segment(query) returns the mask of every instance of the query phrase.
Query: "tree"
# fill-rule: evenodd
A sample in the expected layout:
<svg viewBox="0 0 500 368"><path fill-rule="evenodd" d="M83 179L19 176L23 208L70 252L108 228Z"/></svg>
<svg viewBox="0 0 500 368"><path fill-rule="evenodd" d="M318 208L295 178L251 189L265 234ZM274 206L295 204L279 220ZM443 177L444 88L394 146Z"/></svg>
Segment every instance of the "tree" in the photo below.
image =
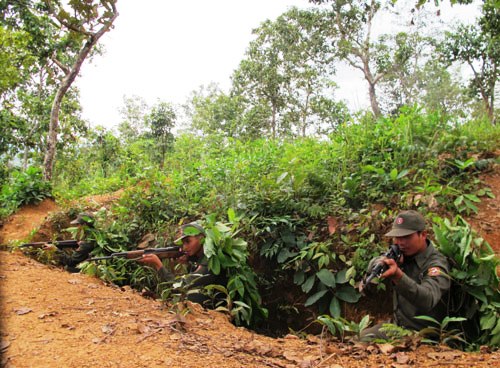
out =
<svg viewBox="0 0 500 368"><path fill-rule="evenodd" d="M58 41L58 46L62 48L62 52L56 52L50 56L51 60L62 70L64 75L60 82L52 107L48 137L48 145L44 161L44 179L50 181L52 177L56 148L59 123L59 114L62 100L77 76L83 63L101 38L112 26L114 21L118 15L115 4L116 0L105 0L83 2L69 2L70 8L69 12L57 1L46 1L48 14L58 25L60 33L54 35Z"/></svg>
<svg viewBox="0 0 500 368"><path fill-rule="evenodd" d="M241 102L245 107L245 116L242 120L250 130L275 137L286 135L305 135L308 128L318 121L317 108L326 105L318 101L332 98L336 86L329 77L334 74L333 61L334 51L328 43L323 31L327 21L325 12L318 10L301 10L293 8L273 21L266 20L254 32L256 39L250 43L246 57L232 76L233 84L231 95L241 98Z"/></svg>
<svg viewBox="0 0 500 368"><path fill-rule="evenodd" d="M190 118L192 130L198 130L206 134L215 134L227 137L238 138L243 138L250 135L241 122L241 118L243 114L243 107L238 96L230 96L226 94L215 84L211 84L207 86L200 86L198 90L192 92L188 102L183 106L187 116Z"/></svg>
<svg viewBox="0 0 500 368"><path fill-rule="evenodd" d="M166 151L173 147L174 137L171 129L175 126L176 114L172 105L166 102L159 102L154 106L152 107L151 111L147 116L146 120L151 130L151 134L156 142L156 146L159 150L160 154L160 168L163 168Z"/></svg>
<svg viewBox="0 0 500 368"><path fill-rule="evenodd" d="M17 53L13 53L9 59L4 59L3 55L11 52L14 44L8 41L0 52L0 57L3 68L0 69L0 79L6 83L0 82L4 88L0 96L1 113L0 118L0 153L6 161L20 158L24 169L30 164L41 165L47 141L47 132L49 127L51 106L56 92L56 87L51 70L40 64L37 57L29 50L31 42L15 43ZM58 146L60 148L75 140L76 135L85 132L86 127L80 116L81 109L76 89L70 89L62 103L60 116L61 124ZM30 34L18 30L17 33L27 36L26 40L31 40ZM23 153L21 157L16 157L19 153ZM27 58L21 55L30 55ZM7 33L12 31L5 29Z"/></svg>
<svg viewBox="0 0 500 368"><path fill-rule="evenodd" d="M382 44L393 50L394 55L387 58L379 59L379 63L389 62L393 59L399 60L399 66L393 69L381 80L379 88L380 96L380 105L383 111L399 114L399 110L403 105L411 106L416 104L421 105L431 110L437 110L448 114L455 113L460 113L464 112L463 90L450 73L454 70L448 70L448 66L435 57L439 54L436 48L437 40L442 34L443 25L440 19L430 12L423 9L417 11L408 8L406 3L403 7L394 7L395 15L406 20L401 30L397 34L382 35L383 42ZM406 19L405 14L411 14L411 22Z"/></svg>
<svg viewBox="0 0 500 368"><path fill-rule="evenodd" d="M442 52L443 58L451 64L455 62L464 63L468 66L473 73L468 86L471 95L475 97L478 96L482 100L484 107L491 122L495 122L495 87L500 77L500 8L494 1L488 0L483 3L481 18L478 25L471 25L467 26L463 25L458 26L455 31L446 33L446 37L442 45Z"/></svg>
<svg viewBox="0 0 500 368"><path fill-rule="evenodd" d="M30 51L28 47L30 40L30 35L23 31L10 30L2 25L0 28L0 102L5 101L7 93L12 90L20 84L24 83L29 77L32 67L36 62L36 57Z"/></svg>
<svg viewBox="0 0 500 368"><path fill-rule="evenodd" d="M337 1L323 0L310 0L310 2L318 4L331 3L332 7L331 11L332 25L329 32L336 48L338 57L352 67L361 71L368 84L368 92L372 111L376 118L381 115L381 111L377 96L376 88L379 82L406 63L410 55L405 43L394 42L393 47L386 43L387 36L382 35L376 43L372 41L373 24L375 17L382 8L381 2L376 0L341 0Z"/></svg>
<svg viewBox="0 0 500 368"><path fill-rule="evenodd" d="M16 2L1 0L0 5L1 14L5 25L14 31L23 31L30 35L31 42L27 49L38 58L39 70L44 69L50 74L50 79L57 87L54 95L51 110L47 146L44 159L44 180L51 180L54 164L58 137L61 103L78 74L83 63L87 58L97 51L96 46L99 40L112 26L114 21L118 15L115 4L117 0L96 0L63 2L59 0L27 0Z"/></svg>
<svg viewBox="0 0 500 368"><path fill-rule="evenodd" d="M122 139L129 141L133 141L139 139L146 131L146 117L150 109L144 98L137 96L130 96L132 97L123 96L123 107L119 109L122 120L118 127L118 130Z"/></svg>

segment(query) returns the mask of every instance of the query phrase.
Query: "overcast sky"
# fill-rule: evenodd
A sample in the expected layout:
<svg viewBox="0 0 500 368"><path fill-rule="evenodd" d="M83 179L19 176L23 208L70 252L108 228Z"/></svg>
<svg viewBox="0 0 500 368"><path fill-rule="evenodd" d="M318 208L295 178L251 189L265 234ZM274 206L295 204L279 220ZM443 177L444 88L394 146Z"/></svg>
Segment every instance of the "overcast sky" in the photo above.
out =
<svg viewBox="0 0 500 368"><path fill-rule="evenodd" d="M293 6L304 8L312 7L308 0L200 0L180 1L158 0L118 0L117 5L120 14L115 22L115 28L100 38L105 50L104 55L95 57L91 63L85 62L75 84L80 88L83 116L92 126L101 125L110 128L117 125L121 120L117 110L123 106L123 96L141 96L150 105L156 103L158 99L176 104L184 103L191 91L215 81L226 93L230 85L230 76L238 66L252 37L251 31L268 18L273 20ZM356 109L369 106L366 96L367 91L359 74L340 71L337 81L340 85L339 97L346 100L351 108Z"/></svg>

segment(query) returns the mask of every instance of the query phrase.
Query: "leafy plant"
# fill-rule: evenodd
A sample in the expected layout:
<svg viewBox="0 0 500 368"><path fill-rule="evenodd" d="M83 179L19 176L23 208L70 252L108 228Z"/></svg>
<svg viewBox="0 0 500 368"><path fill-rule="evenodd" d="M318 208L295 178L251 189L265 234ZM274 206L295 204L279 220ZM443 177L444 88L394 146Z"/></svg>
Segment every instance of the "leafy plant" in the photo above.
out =
<svg viewBox="0 0 500 368"><path fill-rule="evenodd" d="M328 310L333 317L340 317L341 313L340 305L342 301L349 303L354 303L359 300L360 295L357 291L349 282L355 275L355 267L345 268L338 270L332 267L333 263L336 259L337 255L329 250L327 244L318 242L313 242L302 247L298 252L298 254L287 262L286 267L291 268L295 270L294 281L297 285L301 286L303 293L311 294L303 305L307 307L317 304L320 310ZM344 257L343 263L348 264Z"/></svg>
<svg viewBox="0 0 500 368"><path fill-rule="evenodd" d="M387 336L387 340L377 339L373 340L376 342L388 342L393 344L398 342L407 337L414 335L415 333L414 331L406 329L403 327L390 323L385 323L381 326L380 331Z"/></svg>
<svg viewBox="0 0 500 368"><path fill-rule="evenodd" d="M234 318L237 325L245 324L249 325L256 320L260 318L267 317L267 310L261 306L261 299L256 282L256 275L247 263L248 254L247 243L242 239L235 236L239 233L238 228L241 218L236 216L234 210L228 209L228 223L217 222L215 215L208 215L204 224L204 228L206 233L204 247L204 251L209 263L208 265L210 270L217 275L224 271L228 279L227 286L227 295L231 298L230 309L230 313Z"/></svg>
<svg viewBox="0 0 500 368"><path fill-rule="evenodd" d="M15 170L11 175L11 179L2 186L0 194L0 200L3 204L3 208L0 215L4 216L8 215L14 211L19 207L26 204L34 204L39 202L46 198L51 197L51 184L48 182L43 180L41 169L36 167L30 167L25 171Z"/></svg>
<svg viewBox="0 0 500 368"><path fill-rule="evenodd" d="M498 288L500 279L497 273L497 268L500 263L499 259L495 254L489 244L475 232L467 222L460 216L456 216L453 220L435 218L434 232L438 249L448 258L451 264L450 276L452 280L452 284L449 315L466 318L461 321L448 321L452 322L461 322L460 327L464 334L466 341L474 345L481 345L500 346L500 292Z"/></svg>
<svg viewBox="0 0 500 368"><path fill-rule="evenodd" d="M344 318L340 317L334 317L327 315L322 315L317 318L317 322L327 327L328 331L334 336L339 336L343 343L347 334L350 334L359 337L361 332L369 326L371 321L369 315L364 316L359 323L353 321L349 321Z"/></svg>
<svg viewBox="0 0 500 368"><path fill-rule="evenodd" d="M419 331L419 334L425 338L422 342L432 343L445 344L452 346L458 342L467 343L463 337L463 333L460 329L454 328L448 330L449 325L457 322L461 322L466 320L466 318L460 317L446 317L440 322L433 318L428 316L415 316L416 319L424 320L432 323L434 326L429 326Z"/></svg>

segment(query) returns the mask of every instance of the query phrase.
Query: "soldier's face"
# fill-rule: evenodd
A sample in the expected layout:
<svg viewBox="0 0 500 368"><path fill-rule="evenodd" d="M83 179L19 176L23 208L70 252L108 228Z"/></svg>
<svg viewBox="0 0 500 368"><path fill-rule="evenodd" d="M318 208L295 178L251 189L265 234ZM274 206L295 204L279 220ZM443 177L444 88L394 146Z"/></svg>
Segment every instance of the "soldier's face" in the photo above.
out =
<svg viewBox="0 0 500 368"><path fill-rule="evenodd" d="M406 256L412 256L418 254L422 252L426 249L426 236L427 234L425 230L421 232L416 232L406 236L400 237L394 237L394 244L398 245L402 253Z"/></svg>
<svg viewBox="0 0 500 368"><path fill-rule="evenodd" d="M200 236L189 236L182 239L183 251L189 256L195 256L193 255L199 256L203 250L203 249Z"/></svg>

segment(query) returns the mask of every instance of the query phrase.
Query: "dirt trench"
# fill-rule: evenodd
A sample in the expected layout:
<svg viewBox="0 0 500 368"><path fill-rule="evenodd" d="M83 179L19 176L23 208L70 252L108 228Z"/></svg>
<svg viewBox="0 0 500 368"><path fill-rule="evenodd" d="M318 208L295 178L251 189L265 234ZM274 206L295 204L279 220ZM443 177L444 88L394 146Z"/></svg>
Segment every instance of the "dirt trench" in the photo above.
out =
<svg viewBox="0 0 500 368"><path fill-rule="evenodd" d="M171 306L145 298L129 288L116 288L87 275L68 273L58 268L41 264L19 252L4 251L0 252L0 337L1 367L191 367L336 367L497 367L500 360L500 351L492 352L485 348L479 353L467 353L441 346L434 347L410 341L401 346L345 343L327 338L323 335L298 337L291 335L281 338L270 338L241 327L235 327L224 313L204 310L195 304ZM482 177L497 198L483 200L478 214L468 219L500 255L500 215L499 211L500 176L497 164L494 170ZM40 227L50 213L60 210L54 202L45 199L40 205L24 207L0 227L0 244L27 238L32 231ZM94 205L100 200L111 200L115 197L97 198L92 199Z"/></svg>

